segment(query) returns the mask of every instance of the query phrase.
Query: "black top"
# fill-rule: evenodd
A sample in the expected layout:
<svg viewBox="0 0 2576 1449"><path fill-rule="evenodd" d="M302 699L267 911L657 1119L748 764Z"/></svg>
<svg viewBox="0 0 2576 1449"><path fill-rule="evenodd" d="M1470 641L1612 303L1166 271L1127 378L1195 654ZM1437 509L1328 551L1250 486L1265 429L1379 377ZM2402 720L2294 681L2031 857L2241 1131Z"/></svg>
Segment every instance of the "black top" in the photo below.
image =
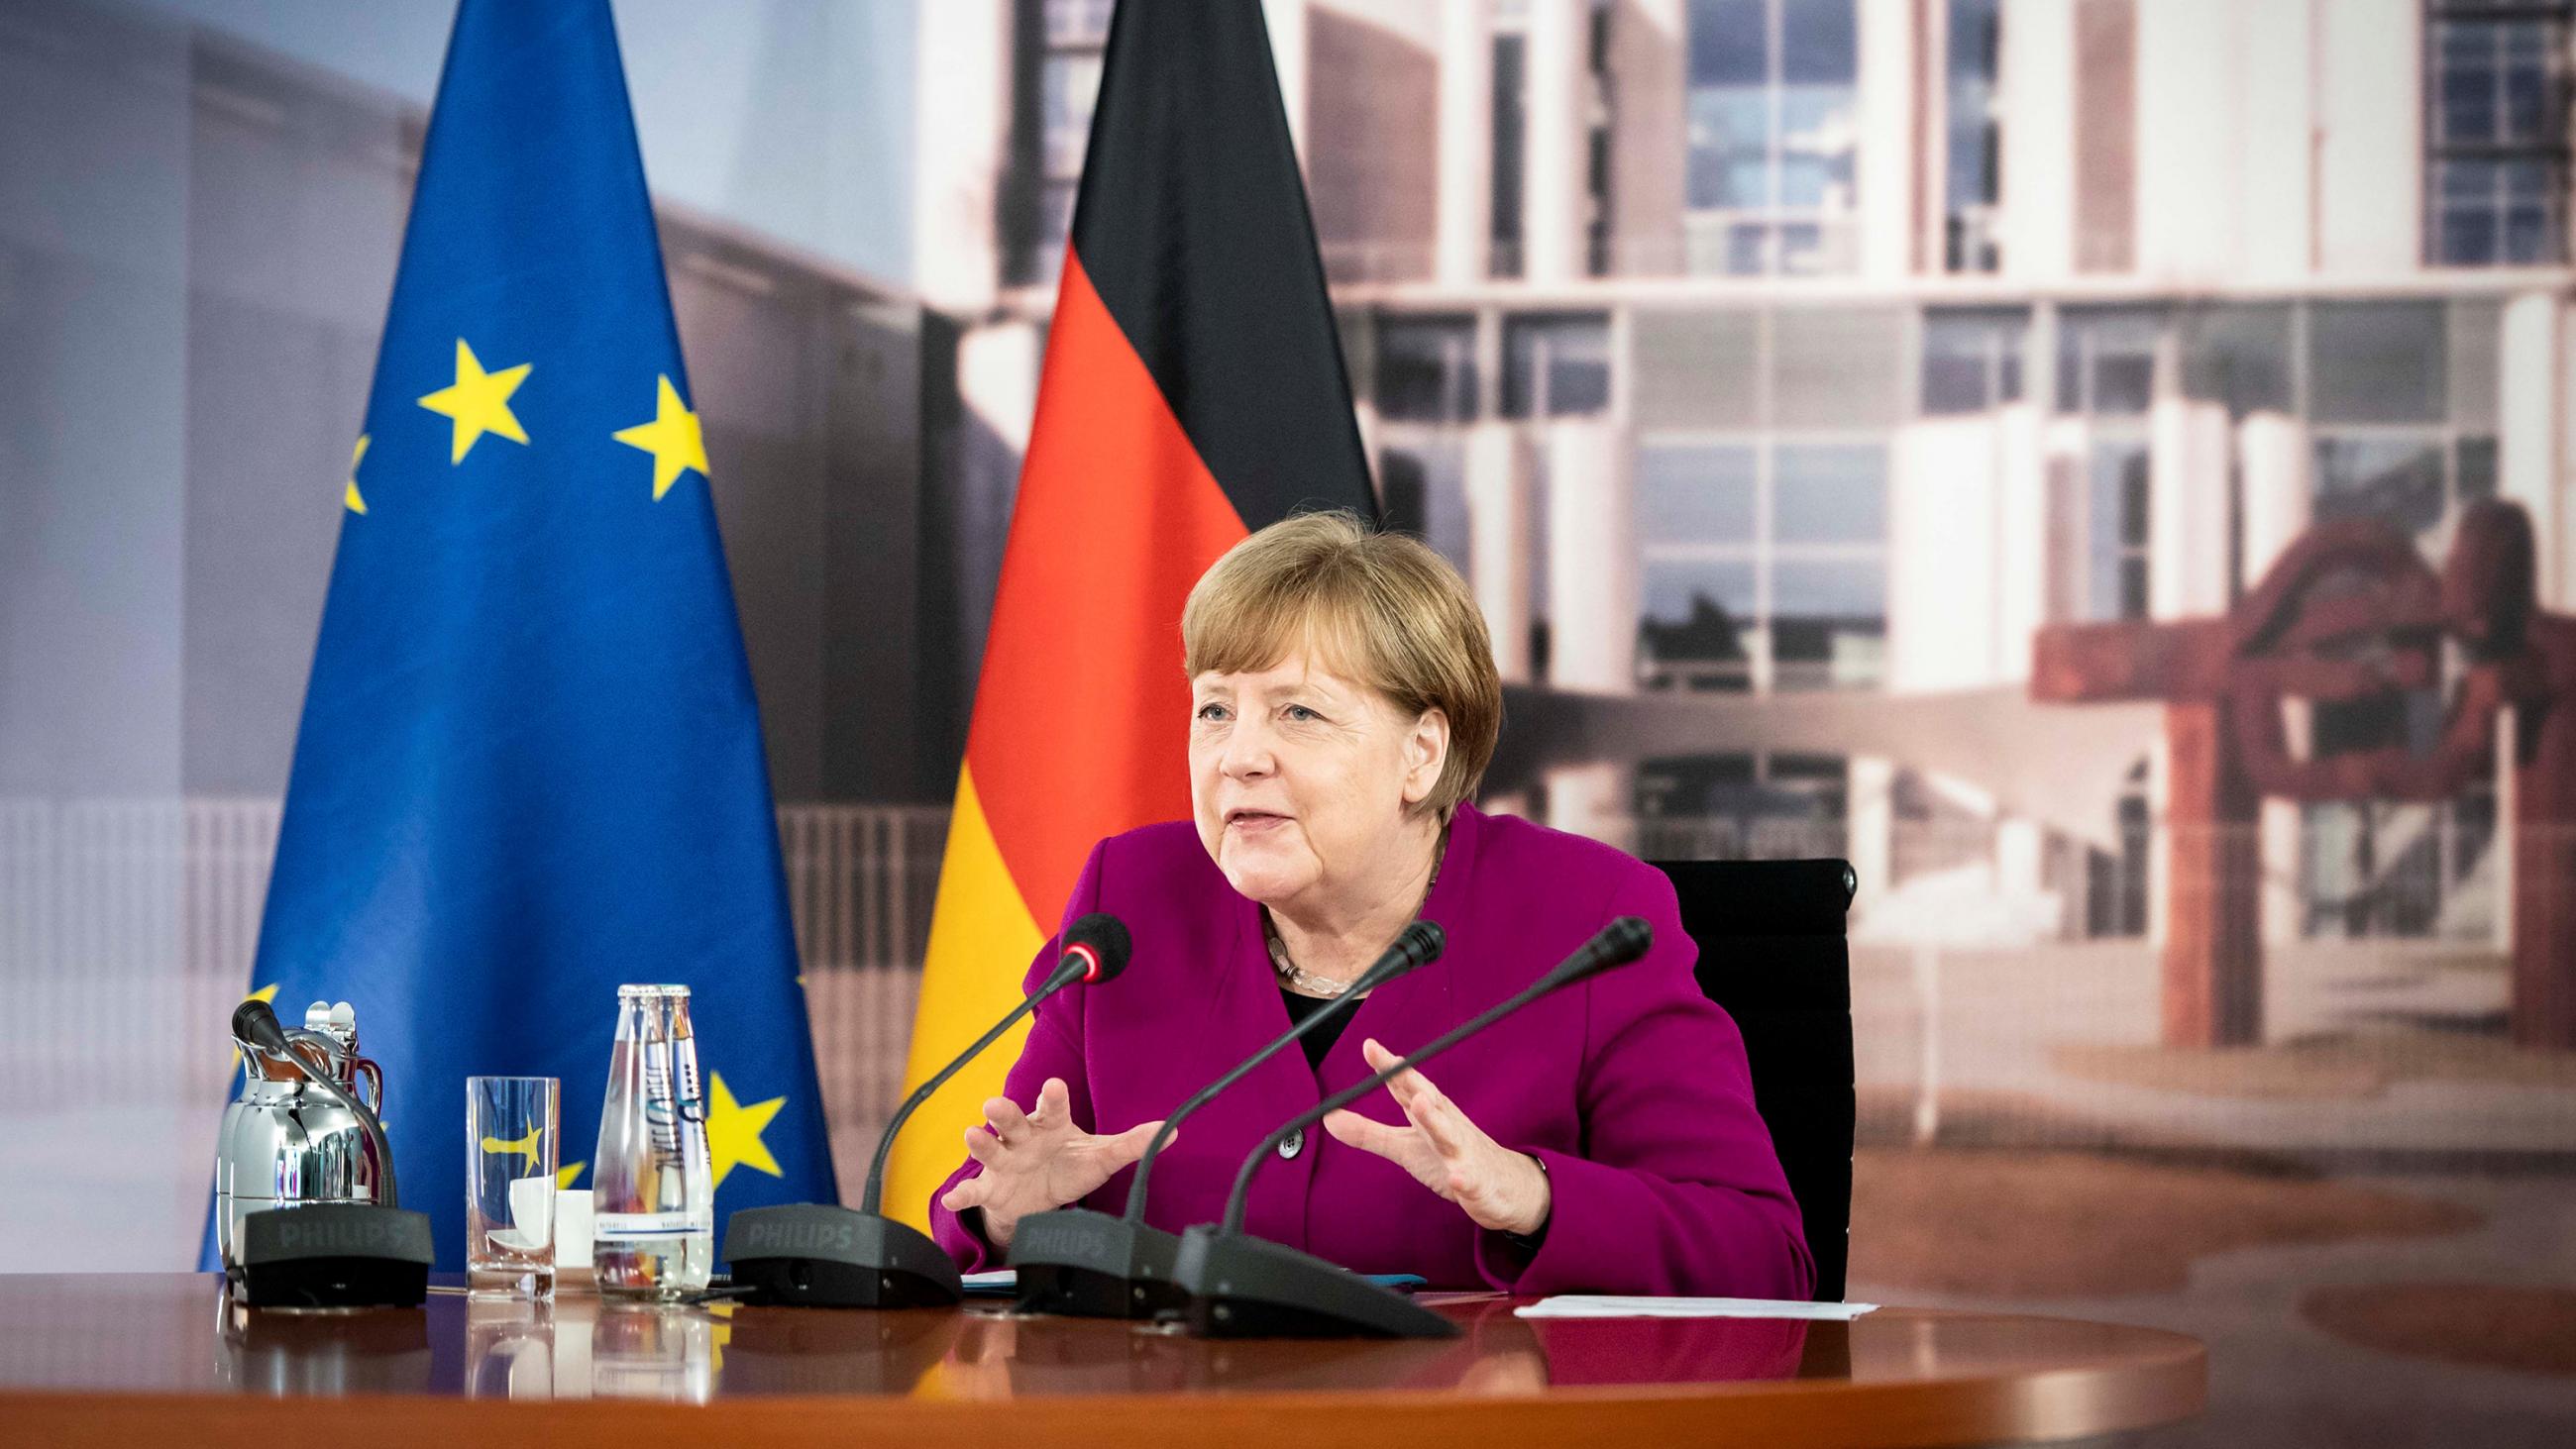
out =
<svg viewBox="0 0 2576 1449"><path fill-rule="evenodd" d="M1310 1070L1317 1068L1347 1024L1351 1013L1345 1012L1299 1040L1310 1063ZM1281 994L1292 1025L1301 1025L1316 1014L1333 1005L1334 1000L1300 995L1282 986Z"/></svg>

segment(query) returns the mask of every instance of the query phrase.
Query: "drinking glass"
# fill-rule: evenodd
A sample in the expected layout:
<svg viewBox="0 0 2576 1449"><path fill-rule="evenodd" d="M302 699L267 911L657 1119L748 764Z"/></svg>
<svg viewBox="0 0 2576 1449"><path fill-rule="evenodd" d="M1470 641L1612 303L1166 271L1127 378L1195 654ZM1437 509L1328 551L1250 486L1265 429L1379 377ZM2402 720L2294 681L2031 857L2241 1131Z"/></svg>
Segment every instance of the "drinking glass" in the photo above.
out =
<svg viewBox="0 0 2576 1449"><path fill-rule="evenodd" d="M474 1077L467 1079L467 1267L469 1291L473 1296L546 1298L552 1295L554 1275L554 1211L559 1155L559 1080L534 1077Z"/></svg>

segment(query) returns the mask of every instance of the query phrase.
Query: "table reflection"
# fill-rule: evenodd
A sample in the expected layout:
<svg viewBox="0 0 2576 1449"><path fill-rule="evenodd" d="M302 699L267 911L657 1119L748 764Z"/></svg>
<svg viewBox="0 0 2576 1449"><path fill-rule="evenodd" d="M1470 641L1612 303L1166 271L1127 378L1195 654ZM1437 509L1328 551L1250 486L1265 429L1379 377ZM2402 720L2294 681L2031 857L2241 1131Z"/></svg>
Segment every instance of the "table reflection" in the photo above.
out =
<svg viewBox="0 0 2576 1449"><path fill-rule="evenodd" d="M216 1380L222 1387L254 1395L338 1397L356 1393L426 1393L433 1383L434 1364L428 1315L425 1309L290 1310L249 1308L222 1294L217 1301Z"/></svg>
<svg viewBox="0 0 2576 1449"><path fill-rule="evenodd" d="M1732 1319L1521 1319L1516 1299L1446 1294L1425 1300L1460 1326L1456 1339L1205 1341L1152 1325L1017 1314L989 1301L958 1311L879 1311L737 1306L645 1307L569 1293L537 1302L434 1293L424 1308L328 1312L251 1309L233 1302L212 1276L154 1280L49 1279L0 1284L0 1300L52 1325L56 1333L0 1342L0 1387L120 1383L148 1389L212 1388L256 1395L434 1394L509 1401L624 1397L681 1403L786 1394L894 1395L971 1402L1086 1395L1396 1391L1497 1399L1567 1388L1791 1380L1913 1381L2115 1359L2138 1350L2138 1330L1977 1315L1883 1313L1851 1323Z"/></svg>
<svg viewBox="0 0 2576 1449"><path fill-rule="evenodd" d="M435 1292L423 1308L330 1313L253 1310L231 1303L215 1275L0 1276L0 1317L27 1330L0 1336L0 1435L37 1443L82 1439L111 1398L142 1441L260 1440L273 1426L281 1395L336 1399L333 1422L362 1444L387 1427L416 1432L417 1395L498 1403L621 1398L727 1405L743 1426L814 1427L818 1413L848 1426L852 1443L1009 1442L1022 1426L1287 1443L1357 1436L1397 1405L1458 1428L1461 1440L1511 1442L1528 1414L1564 1428L1610 1406L1693 1441L1822 1442L1869 1405L1902 1402L1981 1441L2067 1439L2173 1421L2206 1402L2206 1352L2193 1340L2160 1330L2012 1315L1892 1309L1850 1323L1714 1319L1522 1320L1512 1299L1437 1294L1424 1300L1459 1326L1458 1337L1433 1341L1199 1341L1148 1325L1015 1315L991 1302L960 1311L884 1312L745 1307L639 1308L573 1294L536 1304ZM595 1421L637 1444L703 1442L705 1420L602 1405ZM1745 1396L1727 1386L1764 1381L1773 1388Z"/></svg>

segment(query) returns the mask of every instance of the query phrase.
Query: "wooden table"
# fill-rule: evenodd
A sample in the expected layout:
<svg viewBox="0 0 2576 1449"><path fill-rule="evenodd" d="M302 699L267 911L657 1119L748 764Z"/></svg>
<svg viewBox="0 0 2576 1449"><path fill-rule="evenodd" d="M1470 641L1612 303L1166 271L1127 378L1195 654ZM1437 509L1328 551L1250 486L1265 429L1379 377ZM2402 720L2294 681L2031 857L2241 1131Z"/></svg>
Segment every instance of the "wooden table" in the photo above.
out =
<svg viewBox="0 0 2576 1449"><path fill-rule="evenodd" d="M1760 1320L1526 1320L1511 1311L1525 1301L1477 1294L1427 1297L1464 1329L1458 1340L1205 1342L1127 1323L1009 1316L998 1303L962 1311L634 1310L566 1294L544 1308L435 1293L425 1308L316 1315L238 1309L210 1274L0 1277L0 1444L85 1444L148 1449L183 1443L343 1446L820 1445L929 1444L1031 1449L1041 1445L1470 1445L1480 1449L1596 1444L1939 1445L2029 1441L2108 1433L2187 1418L2204 1405L2207 1356L2198 1341L2158 1330L2041 1317L1885 1309L1848 1324Z"/></svg>

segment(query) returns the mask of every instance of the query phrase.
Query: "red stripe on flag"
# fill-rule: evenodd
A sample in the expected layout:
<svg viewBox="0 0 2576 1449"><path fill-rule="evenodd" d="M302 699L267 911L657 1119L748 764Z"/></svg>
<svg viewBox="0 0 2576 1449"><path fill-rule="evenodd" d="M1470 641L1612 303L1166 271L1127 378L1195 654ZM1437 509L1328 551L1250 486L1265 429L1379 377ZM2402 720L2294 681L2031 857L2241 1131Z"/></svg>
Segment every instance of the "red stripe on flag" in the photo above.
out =
<svg viewBox="0 0 2576 1449"><path fill-rule="evenodd" d="M1223 551L1246 536L1246 527L1186 436L1155 382L1069 250L1048 344L1034 425L1004 557L968 743L969 764L999 851L1032 915L1050 927L1095 840L1140 825L1188 816L1188 692L1181 665L1179 618L1190 587Z"/></svg>

